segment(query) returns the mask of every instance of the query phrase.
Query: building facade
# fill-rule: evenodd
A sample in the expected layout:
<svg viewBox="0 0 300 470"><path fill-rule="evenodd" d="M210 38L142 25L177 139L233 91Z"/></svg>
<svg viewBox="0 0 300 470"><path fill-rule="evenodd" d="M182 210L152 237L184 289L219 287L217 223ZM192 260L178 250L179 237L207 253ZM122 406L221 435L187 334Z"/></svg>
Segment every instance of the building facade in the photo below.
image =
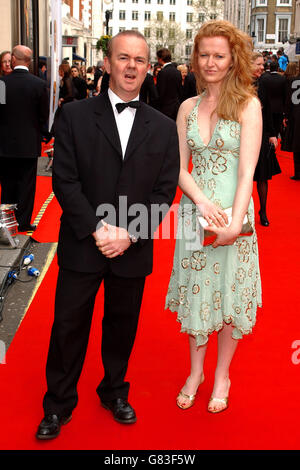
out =
<svg viewBox="0 0 300 470"><path fill-rule="evenodd" d="M276 51L279 47L283 47L289 40L293 40L295 28L295 20L296 0L251 0L251 10L250 33L253 38L255 49L261 49Z"/></svg>
<svg viewBox="0 0 300 470"><path fill-rule="evenodd" d="M39 56L49 56L49 36L50 32L49 27L49 0L0 0L0 17L3 18L3 24L0 29L0 37L1 51L6 50L11 50L15 45L20 44L26 45L32 49L34 54L34 61L37 65Z"/></svg>
<svg viewBox="0 0 300 470"><path fill-rule="evenodd" d="M250 28L250 0L224 0L224 19L228 20L238 28L243 31L249 34Z"/></svg>
<svg viewBox="0 0 300 470"><path fill-rule="evenodd" d="M104 0L103 5L105 16L105 11L109 12L109 25L107 31L109 35L114 35L123 30L127 29L140 31L146 38L151 50L151 59L153 63L156 59L156 51L161 47L166 47L172 51L173 60L184 62L189 61L192 49L193 40L194 36L202 23L210 19L220 19L224 17L224 4L223 0Z"/></svg>
<svg viewBox="0 0 300 470"><path fill-rule="evenodd" d="M0 37L1 51L10 50L17 44L23 44L33 49L35 62L38 65L38 57L48 58L48 63L51 53L51 35L52 31L51 18L51 0L0 0L0 16L5 19L0 30ZM61 0L62 24L62 57L68 57L71 63L77 59L85 59L87 65L94 65L100 57L96 47L97 41L104 31L103 8L103 0Z"/></svg>
<svg viewBox="0 0 300 470"><path fill-rule="evenodd" d="M96 43L103 31L103 0L63 0L62 5L62 54L64 58L69 58L70 63L75 62L81 63L85 62L87 66L94 65L98 59L98 52L96 49Z"/></svg>
<svg viewBox="0 0 300 470"><path fill-rule="evenodd" d="M296 0L295 9L295 20L294 35L295 39L299 39L300 41L300 0Z"/></svg>

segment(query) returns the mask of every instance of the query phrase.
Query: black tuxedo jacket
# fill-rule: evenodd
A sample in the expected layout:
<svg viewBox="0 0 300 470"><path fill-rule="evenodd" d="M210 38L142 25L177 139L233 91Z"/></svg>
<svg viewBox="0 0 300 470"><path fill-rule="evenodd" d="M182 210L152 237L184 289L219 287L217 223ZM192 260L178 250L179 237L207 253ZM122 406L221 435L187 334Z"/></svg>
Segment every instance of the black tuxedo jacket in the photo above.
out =
<svg viewBox="0 0 300 470"><path fill-rule="evenodd" d="M83 272L99 272L107 266L117 275L124 277L138 277L150 274L152 270L153 240L151 236L157 226L151 227L151 204L170 206L175 195L179 172L179 154L177 130L174 122L156 110L144 103L137 109L125 156L123 161L120 141L110 101L107 92L91 99L67 104L63 107L55 141L55 147L53 171L53 186L55 194L63 210L58 248L58 261L60 266L71 270ZM120 196L126 197L127 207L135 211L133 204L142 204L148 220L148 231L137 243L130 246L123 255L111 260L103 256L96 246L92 234L103 217L112 223L103 212L105 203L109 209L114 208L116 213L116 225L129 228L135 219L134 214L126 220L120 206ZM99 205L102 212L95 215ZM139 235L138 228L134 234Z"/></svg>
<svg viewBox="0 0 300 470"><path fill-rule="evenodd" d="M189 72L185 79L183 87L182 102L191 97L193 97L197 95L197 91L196 80L195 76L193 72Z"/></svg>
<svg viewBox="0 0 300 470"><path fill-rule="evenodd" d="M139 96L141 101L142 101L157 109L159 108L159 99L157 89L153 79L153 76L149 73L147 73L144 81L141 87Z"/></svg>
<svg viewBox="0 0 300 470"><path fill-rule="evenodd" d="M178 110L181 102L183 90L182 83L182 79L181 74L174 65L170 63L162 68L157 77L157 89L159 97L159 110L163 113L171 118L176 120Z"/></svg>
<svg viewBox="0 0 300 470"><path fill-rule="evenodd" d="M13 71L9 76L2 77L6 90L6 104L0 105L0 157L20 157L25 158L32 157L37 158L41 153L41 146L42 134L45 130L46 124L49 117L49 96L46 82L23 69L18 69Z"/></svg>
<svg viewBox="0 0 300 470"><path fill-rule="evenodd" d="M271 111L273 113L284 113L285 105L286 101L287 83L286 77L278 73L271 73L265 72L261 77L261 82L264 87L266 91L267 97L270 103Z"/></svg>

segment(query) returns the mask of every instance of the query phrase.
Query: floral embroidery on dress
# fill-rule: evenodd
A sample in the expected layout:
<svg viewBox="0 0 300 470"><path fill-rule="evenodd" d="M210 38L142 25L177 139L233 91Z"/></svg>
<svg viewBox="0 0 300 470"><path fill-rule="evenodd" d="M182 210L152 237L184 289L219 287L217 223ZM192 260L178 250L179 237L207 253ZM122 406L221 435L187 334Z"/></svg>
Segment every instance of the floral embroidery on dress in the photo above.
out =
<svg viewBox="0 0 300 470"><path fill-rule="evenodd" d="M240 137L240 124L236 122L234 122L230 124L230 136L234 138L239 139Z"/></svg>
<svg viewBox="0 0 300 470"><path fill-rule="evenodd" d="M202 251L196 251L192 253L190 264L192 269L194 269L197 271L199 271L205 268L206 264L206 254Z"/></svg>

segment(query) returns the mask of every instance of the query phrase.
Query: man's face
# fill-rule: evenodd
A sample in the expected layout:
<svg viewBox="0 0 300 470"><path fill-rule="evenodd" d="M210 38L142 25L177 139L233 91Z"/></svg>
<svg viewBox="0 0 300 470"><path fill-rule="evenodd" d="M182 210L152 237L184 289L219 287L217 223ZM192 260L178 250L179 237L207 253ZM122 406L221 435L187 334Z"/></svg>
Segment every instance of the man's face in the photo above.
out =
<svg viewBox="0 0 300 470"><path fill-rule="evenodd" d="M105 67L110 76L110 87L123 101L128 101L136 97L139 93L140 88L145 78L150 65L148 55L148 46L144 40L135 36L124 36L116 37L113 41L111 58L105 57Z"/></svg>
<svg viewBox="0 0 300 470"><path fill-rule="evenodd" d="M78 72L77 68L72 68L71 71L71 73L74 78L78 76L79 72Z"/></svg>

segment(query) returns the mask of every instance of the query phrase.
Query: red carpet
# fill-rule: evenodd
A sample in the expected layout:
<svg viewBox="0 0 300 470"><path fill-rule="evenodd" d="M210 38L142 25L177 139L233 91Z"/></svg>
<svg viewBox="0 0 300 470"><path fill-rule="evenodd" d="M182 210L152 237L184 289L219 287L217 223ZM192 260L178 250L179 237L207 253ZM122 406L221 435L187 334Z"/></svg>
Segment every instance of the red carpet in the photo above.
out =
<svg viewBox="0 0 300 470"><path fill-rule="evenodd" d="M54 292L57 270L55 258L31 305L7 353L6 364L0 366L0 421L2 425L0 449L71 449L108 449L112 450L149 449L299 449L299 421L298 392L300 384L300 364L292 362L293 342L300 339L300 321L299 308L300 298L298 261L300 253L298 232L300 228L300 183L289 180L292 170L292 161L289 155L280 157L282 174L275 177L270 184L268 206L270 228L263 228L257 223L263 290L263 308L258 311L258 320L253 334L240 342L231 370L232 384L228 411L217 415L210 414L205 410L212 390L216 353L216 335L212 335L208 349L205 370L206 379L193 408L184 412L176 407L175 399L189 372L188 336L179 333L180 327L172 313L163 309L172 261L174 240L156 240L155 245L154 273L148 278L137 338L128 373L132 386L129 399L137 411L138 423L127 427L115 423L110 414L100 406L95 390L102 376L100 354L102 293L100 289L92 327L89 349L79 387L79 403L69 424L63 428L59 438L50 442L37 442L34 435L42 414L42 399L45 388L45 364L53 312ZM253 197L257 202L256 189Z"/></svg>
<svg viewBox="0 0 300 470"><path fill-rule="evenodd" d="M50 200L45 209L45 211L42 216L38 223L37 228L32 235L32 237L35 241L43 243L54 243L58 241L58 237L60 225L59 221L62 212L59 204L53 193L50 193L49 198ZM51 177L47 179L51 181Z"/></svg>

